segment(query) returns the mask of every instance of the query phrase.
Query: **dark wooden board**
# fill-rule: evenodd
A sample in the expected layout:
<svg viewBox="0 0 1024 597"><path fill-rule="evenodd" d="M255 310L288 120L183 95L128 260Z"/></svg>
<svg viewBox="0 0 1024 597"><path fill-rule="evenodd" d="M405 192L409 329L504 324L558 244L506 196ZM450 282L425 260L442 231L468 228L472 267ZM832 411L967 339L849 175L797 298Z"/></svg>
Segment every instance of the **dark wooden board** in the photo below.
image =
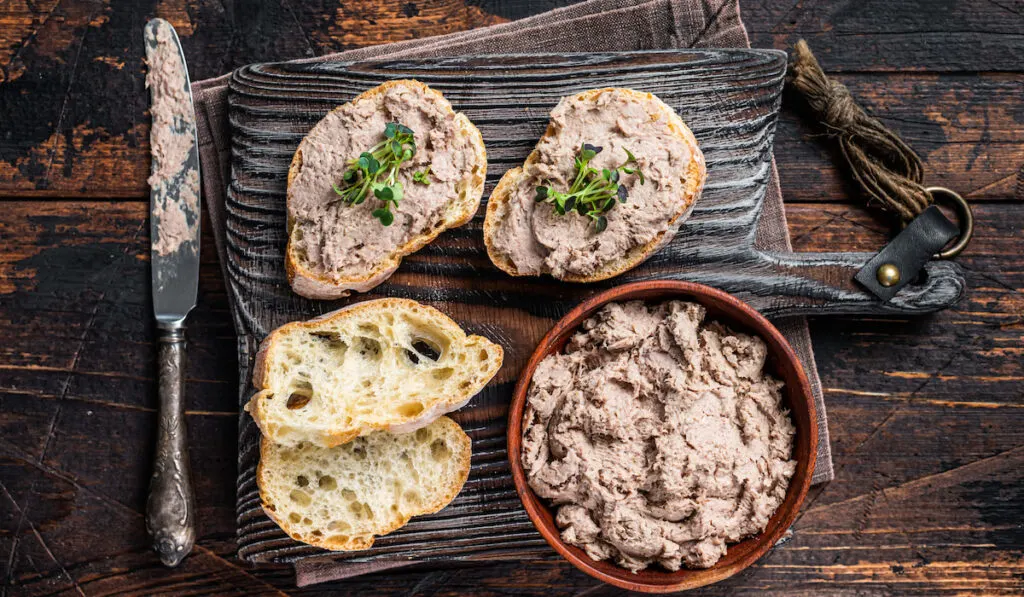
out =
<svg viewBox="0 0 1024 597"><path fill-rule="evenodd" d="M616 84L654 91L671 105L691 107L682 113L700 139L714 175L689 222L713 227L725 215L746 225L716 227L722 242L750 247L768 175L772 138L785 61L780 53L745 51L617 55L522 57L352 64L250 66L234 73L230 97L233 144L232 178L228 194L228 272L236 302L242 363L250 363L257 344L271 330L284 322L315 316L344 304L305 300L291 292L283 277L284 195L287 168L297 143L326 112L386 78L413 77L438 88L481 129L489 154L487 194L504 171L523 160L546 126L548 112L561 97L573 91ZM549 550L524 513L509 478L505 450L505 416L512 383L521 362L548 326L591 289L543 279L512 279L489 264L482 246L482 210L471 224L450 232L404 262L398 273L371 293L376 296L404 296L436 305L471 330L501 342L508 356L501 375L456 416L474 439L474 456L470 479L458 499L440 513L414 520L406 527L378 541L371 550L345 555L357 561L401 557L424 559L539 555ZM261 511L255 479L257 429L247 416L241 417L238 501L240 557L257 561L291 561L320 551L291 541ZM675 242L640 270L639 277L675 270L665 253L680 253L696 236L690 223ZM242 400L248 396L248 368L242 368Z"/></svg>
<svg viewBox="0 0 1024 597"><path fill-rule="evenodd" d="M286 173L297 143L326 112L387 78L417 78L439 89L481 129L489 154L487 194L504 171L522 161L546 126L549 111L561 97L584 89L616 85L653 92L678 111L697 136L708 162L709 179L701 199L676 238L641 267L610 282L587 286L562 284L548 278L512 279L488 264L482 244L482 210L471 224L448 233L404 262L398 273L370 296L401 296L435 304L472 330L502 342L510 357L501 377L457 416L474 438L474 468L466 488L452 506L438 514L413 521L408 527L378 541L373 550L342 556L362 561L378 558L463 558L547 551L524 516L508 477L504 448L504 417L510 388L520 364L550 324L590 292L629 280L668 278L701 281L738 294L766 314L924 312L950 305L962 295L963 279L952 263L930 263L925 281L884 305L856 286L851 279L867 254L766 254L753 246L769 177L773 135L785 69L785 54L769 51L709 50L613 54L516 56L358 63L253 65L234 72L229 94L233 160L227 207L228 273L235 300L241 363L249 364L262 337L285 322L312 317L364 296L337 302L309 301L292 293L285 280L283 267ZM291 561L320 552L289 540L261 511L255 480L258 431L247 416L241 416L238 496L240 556L257 561ZM249 398L248 367L243 367L241 401Z"/></svg>

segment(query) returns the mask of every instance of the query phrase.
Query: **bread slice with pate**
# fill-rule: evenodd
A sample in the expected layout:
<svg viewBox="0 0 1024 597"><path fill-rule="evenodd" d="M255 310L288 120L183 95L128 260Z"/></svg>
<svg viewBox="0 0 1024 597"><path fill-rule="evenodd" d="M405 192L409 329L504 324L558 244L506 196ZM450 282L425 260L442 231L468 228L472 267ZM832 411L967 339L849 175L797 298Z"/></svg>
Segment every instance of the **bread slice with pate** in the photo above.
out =
<svg viewBox="0 0 1024 597"><path fill-rule="evenodd" d="M635 267L672 239L699 197L706 178L706 165L694 135L674 110L652 94L621 88L588 90L562 99L552 112L547 130L523 165L506 172L489 198L484 227L484 237L489 257L497 267L513 276L548 274L568 282L592 282L608 279ZM594 181L589 189L610 188L612 193L588 192L587 198L601 197L592 205L572 199L562 215L553 203L538 195L538 186L567 194L580 181ZM585 144L597 152L587 165L595 169L590 178L579 178L578 160Z"/></svg>
<svg viewBox="0 0 1024 597"><path fill-rule="evenodd" d="M465 334L458 324L436 309L407 299L387 298L357 303L306 322L290 322L273 331L262 343L254 367L253 384L257 391L246 406L266 438L275 443L294 446L302 442L325 447L336 446L381 429L403 434L424 427L443 414L462 407L488 383L502 365L503 348L481 336Z"/></svg>
<svg viewBox="0 0 1024 597"><path fill-rule="evenodd" d="M372 546L375 536L385 535L406 524L411 517L439 511L454 499L466 482L470 468L471 440L458 424L446 417L440 417L425 427L410 433L400 434L378 431L333 448L326 448L303 442L293 446L282 446L263 438L257 481L264 511L293 539L330 550L362 550Z"/></svg>
<svg viewBox="0 0 1024 597"><path fill-rule="evenodd" d="M288 171L286 273L294 292L313 299L332 299L372 289L393 274L405 256L419 250L445 230L469 222L478 209L483 192L488 157L479 131L464 114L456 112L441 93L416 80L392 80L369 90L324 116L299 144ZM398 143L399 154L412 149L408 159L388 161L396 127L412 134L412 143ZM376 148L380 159L372 170L360 170L360 156Z"/></svg>

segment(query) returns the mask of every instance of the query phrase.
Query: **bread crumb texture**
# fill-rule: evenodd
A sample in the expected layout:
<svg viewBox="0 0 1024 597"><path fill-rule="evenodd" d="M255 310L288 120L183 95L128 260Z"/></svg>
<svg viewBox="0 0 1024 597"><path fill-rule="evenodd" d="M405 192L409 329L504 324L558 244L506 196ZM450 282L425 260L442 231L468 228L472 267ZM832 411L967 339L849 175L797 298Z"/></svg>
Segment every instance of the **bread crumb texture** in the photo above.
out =
<svg viewBox="0 0 1024 597"><path fill-rule="evenodd" d="M486 385L501 366L503 349L481 336L467 336L455 322L435 309L408 300L386 299L361 303L310 322L287 324L266 338L258 360L254 384L260 390L248 407L264 434L275 442L290 445L305 442L331 447L376 430L412 431L463 405Z"/></svg>
<svg viewBox="0 0 1024 597"><path fill-rule="evenodd" d="M429 425L411 433L399 434L376 432L336 447L326 448L303 442L293 446L284 446L263 440L258 478L264 510L294 539L332 550L356 550L370 548L376 535L386 534L404 525L412 516L435 512L447 505L458 493L468 477L470 454L470 439L454 421L442 416Z"/></svg>

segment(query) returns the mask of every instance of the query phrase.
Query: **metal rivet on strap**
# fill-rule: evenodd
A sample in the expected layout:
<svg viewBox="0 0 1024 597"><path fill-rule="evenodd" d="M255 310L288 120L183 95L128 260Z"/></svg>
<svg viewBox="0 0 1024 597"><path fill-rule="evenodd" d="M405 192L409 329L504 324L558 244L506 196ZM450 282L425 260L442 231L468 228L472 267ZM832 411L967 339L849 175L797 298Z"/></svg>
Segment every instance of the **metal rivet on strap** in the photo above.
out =
<svg viewBox="0 0 1024 597"><path fill-rule="evenodd" d="M886 263L877 268L876 277L879 283L884 287L890 287L899 283L901 278L900 269L892 263Z"/></svg>

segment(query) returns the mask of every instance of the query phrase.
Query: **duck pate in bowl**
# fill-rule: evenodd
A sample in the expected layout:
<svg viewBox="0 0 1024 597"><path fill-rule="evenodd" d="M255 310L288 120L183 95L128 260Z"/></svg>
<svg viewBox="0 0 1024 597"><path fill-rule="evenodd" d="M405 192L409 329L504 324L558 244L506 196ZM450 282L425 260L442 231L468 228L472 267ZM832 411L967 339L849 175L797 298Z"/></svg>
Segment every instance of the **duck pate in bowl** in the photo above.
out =
<svg viewBox="0 0 1024 597"><path fill-rule="evenodd" d="M699 586L728 577L760 557L791 524L810 482L816 443L815 417L806 376L786 340L768 321L733 296L701 285L664 281L631 284L609 290L587 301L559 322L541 343L519 379L510 414L509 451L515 483L530 516L550 544L586 573L621 587L644 591L670 591Z"/></svg>

